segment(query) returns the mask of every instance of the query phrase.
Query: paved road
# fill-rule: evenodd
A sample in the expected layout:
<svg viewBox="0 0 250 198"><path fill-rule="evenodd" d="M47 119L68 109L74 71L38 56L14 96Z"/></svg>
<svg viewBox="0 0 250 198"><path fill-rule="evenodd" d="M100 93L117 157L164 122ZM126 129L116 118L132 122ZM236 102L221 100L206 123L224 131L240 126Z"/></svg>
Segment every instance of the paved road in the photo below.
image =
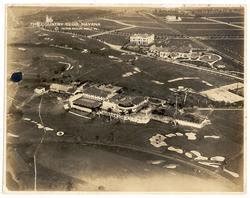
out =
<svg viewBox="0 0 250 198"><path fill-rule="evenodd" d="M221 21L218 20L205 17L202 17L202 19L209 21L216 22L217 23L226 25L239 28L242 29L244 29L244 27L230 23Z"/></svg>
<svg viewBox="0 0 250 198"><path fill-rule="evenodd" d="M197 108L197 110L201 110L208 111L206 110L217 111L244 111L244 109L240 108Z"/></svg>
<svg viewBox="0 0 250 198"><path fill-rule="evenodd" d="M228 73L218 71L205 68L201 67L200 67L186 63L174 62L175 64L180 65L191 68L200 70L201 71L207 71L207 72L221 75L235 79L242 81L244 81L244 78L243 78L229 74L226 74Z"/></svg>
<svg viewBox="0 0 250 198"><path fill-rule="evenodd" d="M38 152L40 148L42 143L43 143L44 139L45 139L46 133L47 132L45 128L43 128L44 133L42 135L39 143L36 148L33 156L34 168L34 191L38 190L37 189L37 163L36 161ZM44 127L43 121L41 115L42 98L42 95L40 101L38 108L38 113L40 121L40 122Z"/></svg>
<svg viewBox="0 0 250 198"><path fill-rule="evenodd" d="M116 23L119 24L126 26L134 27L137 25L134 25L126 23L123 22L118 20L106 18L102 18L102 20L111 21Z"/></svg>
<svg viewBox="0 0 250 198"><path fill-rule="evenodd" d="M127 27L116 29L112 30L99 33L87 36L89 37L87 38L92 38L98 36L108 34L116 31L120 31L130 29L137 27L137 26L121 22L121 21L110 19L105 19L107 18L101 20L104 20L111 21L119 24L127 26Z"/></svg>
<svg viewBox="0 0 250 198"><path fill-rule="evenodd" d="M214 17L208 17L211 18L242 18L243 20L244 16L216 16Z"/></svg>
<svg viewBox="0 0 250 198"><path fill-rule="evenodd" d="M87 38L93 38L94 37L103 35L111 33L116 31L120 31L130 29L137 27L135 26L132 27L131 25L130 27L126 27L118 29L116 29L112 30L99 33L87 36L89 37Z"/></svg>

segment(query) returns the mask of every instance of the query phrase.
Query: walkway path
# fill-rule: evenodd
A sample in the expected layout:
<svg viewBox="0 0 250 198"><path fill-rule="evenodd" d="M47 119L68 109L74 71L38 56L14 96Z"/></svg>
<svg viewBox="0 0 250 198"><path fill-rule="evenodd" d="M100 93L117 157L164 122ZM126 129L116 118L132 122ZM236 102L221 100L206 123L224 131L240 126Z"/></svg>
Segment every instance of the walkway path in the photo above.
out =
<svg viewBox="0 0 250 198"><path fill-rule="evenodd" d="M137 26L121 22L121 21L110 19L102 18L102 20L112 21L113 22L123 25L128 26L126 27L112 30L99 33L93 34L94 35L89 35L88 38L92 38L98 36L108 34L116 31L120 31L130 29L137 27Z"/></svg>
<svg viewBox="0 0 250 198"><path fill-rule="evenodd" d="M216 22L217 23L226 25L239 28L242 29L244 29L244 27L230 23L221 21L218 20L205 17L202 17L202 19L204 19L208 21Z"/></svg>
<svg viewBox="0 0 250 198"><path fill-rule="evenodd" d="M42 136L41 137L40 141L36 148L33 156L34 166L34 189L36 192L37 188L37 172L36 163L37 155L41 145L43 142L45 138L46 134L46 132L47 132L45 128L43 128L44 132ZM38 111L40 122L43 126L44 126L44 125L41 115L42 98L42 95L40 101L38 108Z"/></svg>

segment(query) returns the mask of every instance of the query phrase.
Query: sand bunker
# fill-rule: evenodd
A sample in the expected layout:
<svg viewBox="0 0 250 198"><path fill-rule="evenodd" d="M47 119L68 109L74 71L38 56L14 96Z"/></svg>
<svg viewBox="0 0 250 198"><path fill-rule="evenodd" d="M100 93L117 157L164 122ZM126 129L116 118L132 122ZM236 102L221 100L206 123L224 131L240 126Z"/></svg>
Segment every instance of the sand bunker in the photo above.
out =
<svg viewBox="0 0 250 198"><path fill-rule="evenodd" d="M221 136L213 135L206 135L208 136L204 136L204 138L208 138L219 139L220 137Z"/></svg>
<svg viewBox="0 0 250 198"><path fill-rule="evenodd" d="M199 161L198 163L208 166L216 168L219 168L220 163L210 162L201 162Z"/></svg>
<svg viewBox="0 0 250 198"><path fill-rule="evenodd" d="M234 177L238 178L239 176L240 175L236 173L228 170L225 168L223 168L223 172L224 171L228 173Z"/></svg>
<svg viewBox="0 0 250 198"><path fill-rule="evenodd" d="M190 152L186 152L185 155L186 156L189 158L192 158L193 156Z"/></svg>
<svg viewBox="0 0 250 198"><path fill-rule="evenodd" d="M164 141L166 138L166 137L160 134L155 134L157 135L153 136L149 139L151 144L156 147L158 148L163 146L167 146L166 142Z"/></svg>
<svg viewBox="0 0 250 198"><path fill-rule="evenodd" d="M195 157L194 160L208 160L208 158L201 155L201 153L197 151L193 150L189 152L193 153L192 154L196 155L196 159Z"/></svg>
<svg viewBox="0 0 250 198"><path fill-rule="evenodd" d="M183 152L183 150L178 148L173 148L175 147L171 146L167 148L169 149L168 150L176 152L180 154L184 153Z"/></svg>
<svg viewBox="0 0 250 198"><path fill-rule="evenodd" d="M138 67L134 67L134 71L130 72L128 72L122 75L122 77L128 77L133 75L134 74L142 72L141 71Z"/></svg>
<svg viewBox="0 0 250 198"><path fill-rule="evenodd" d="M213 86L213 85L206 81L202 80L202 84L203 83L209 86Z"/></svg>
<svg viewBox="0 0 250 198"><path fill-rule="evenodd" d="M19 138L19 135L16 135L11 133L7 133L8 136L12 137Z"/></svg>
<svg viewBox="0 0 250 198"><path fill-rule="evenodd" d="M164 166L163 167L163 168L174 169L178 166L175 164L169 164Z"/></svg>
<svg viewBox="0 0 250 198"><path fill-rule="evenodd" d="M211 157L210 160L215 161L220 161L221 162L225 160L225 157L219 156L213 156L215 157Z"/></svg>
<svg viewBox="0 0 250 198"><path fill-rule="evenodd" d="M184 80L188 80L197 79L201 79L198 77L180 77L182 78L171 79L173 80L168 80L168 82L172 82Z"/></svg>
<svg viewBox="0 0 250 198"><path fill-rule="evenodd" d="M195 133L189 132L191 133L185 133L185 134L188 138L188 140L196 140L197 138Z"/></svg>
<svg viewBox="0 0 250 198"><path fill-rule="evenodd" d="M152 80L150 81L156 84L163 85L164 83L156 80Z"/></svg>
<svg viewBox="0 0 250 198"><path fill-rule="evenodd" d="M155 165L161 164L162 163L166 161L163 160L155 160L151 161L148 161L148 163Z"/></svg>
<svg viewBox="0 0 250 198"><path fill-rule="evenodd" d="M171 137L175 137L176 135L177 134L170 133L164 136L168 137L171 138Z"/></svg>

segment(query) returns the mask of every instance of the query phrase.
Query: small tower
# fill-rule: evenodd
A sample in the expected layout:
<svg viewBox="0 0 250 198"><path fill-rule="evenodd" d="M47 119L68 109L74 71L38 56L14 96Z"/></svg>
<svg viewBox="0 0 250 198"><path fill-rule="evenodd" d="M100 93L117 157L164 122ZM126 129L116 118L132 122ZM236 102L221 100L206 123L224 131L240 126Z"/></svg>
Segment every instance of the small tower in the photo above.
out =
<svg viewBox="0 0 250 198"><path fill-rule="evenodd" d="M52 23L53 21L52 17L49 17L47 14L46 17L46 21L44 22L48 23Z"/></svg>

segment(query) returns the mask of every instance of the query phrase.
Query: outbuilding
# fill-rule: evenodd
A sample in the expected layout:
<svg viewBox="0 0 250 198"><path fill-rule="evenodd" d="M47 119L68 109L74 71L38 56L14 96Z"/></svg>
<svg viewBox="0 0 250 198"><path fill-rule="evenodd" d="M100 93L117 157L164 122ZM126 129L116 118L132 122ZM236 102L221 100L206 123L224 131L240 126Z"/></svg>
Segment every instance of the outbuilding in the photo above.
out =
<svg viewBox="0 0 250 198"><path fill-rule="evenodd" d="M39 95L44 94L46 90L45 89L44 87L38 87L34 89L34 93L39 94Z"/></svg>

